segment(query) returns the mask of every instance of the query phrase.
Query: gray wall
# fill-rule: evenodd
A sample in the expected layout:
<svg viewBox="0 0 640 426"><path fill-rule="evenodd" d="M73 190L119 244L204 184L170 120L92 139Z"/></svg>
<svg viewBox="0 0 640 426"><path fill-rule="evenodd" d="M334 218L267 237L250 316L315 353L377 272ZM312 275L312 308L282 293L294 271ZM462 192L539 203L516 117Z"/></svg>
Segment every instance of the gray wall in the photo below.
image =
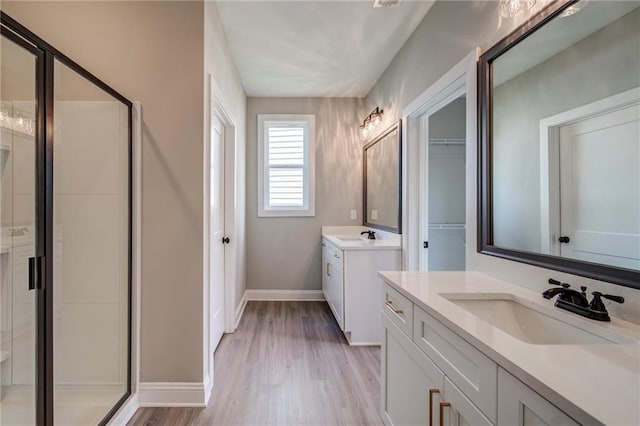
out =
<svg viewBox="0 0 640 426"><path fill-rule="evenodd" d="M361 119L359 100L354 98L248 98L247 106L247 289L321 290L321 226L326 225L358 225L362 223L362 157L363 143L358 139L357 124ZM287 114L291 113L316 114L316 186L315 191L316 217L288 217L278 218L257 216L257 114ZM350 210L358 210L358 220L350 221Z"/></svg>
<svg viewBox="0 0 640 426"><path fill-rule="evenodd" d="M540 139L539 124L542 119L615 94L640 86L640 8L630 13L538 65L495 88L494 95L494 234L496 245L531 251L541 251L540 177ZM500 59L493 65L500 68Z"/></svg>
<svg viewBox="0 0 640 426"><path fill-rule="evenodd" d="M142 241L141 380L147 382L203 382L203 160L207 92L205 84L207 71L221 78L220 87L239 121L244 117L244 94L229 54L216 17L208 4L207 39L205 44L205 6L203 1L109 2L2 2L3 10L130 99L143 105L142 142ZM205 66L205 46L211 50Z"/></svg>

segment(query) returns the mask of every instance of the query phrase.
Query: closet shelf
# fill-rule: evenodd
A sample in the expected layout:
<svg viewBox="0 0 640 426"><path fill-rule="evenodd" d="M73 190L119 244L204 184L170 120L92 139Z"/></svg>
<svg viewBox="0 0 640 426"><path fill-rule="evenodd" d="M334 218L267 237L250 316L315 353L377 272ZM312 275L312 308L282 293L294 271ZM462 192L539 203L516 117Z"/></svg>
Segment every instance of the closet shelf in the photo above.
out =
<svg viewBox="0 0 640 426"><path fill-rule="evenodd" d="M430 229L466 229L466 224L462 223L432 223L428 225L429 230Z"/></svg>
<svg viewBox="0 0 640 426"><path fill-rule="evenodd" d="M444 139L430 138L427 142L431 145L465 145L466 143L466 139Z"/></svg>

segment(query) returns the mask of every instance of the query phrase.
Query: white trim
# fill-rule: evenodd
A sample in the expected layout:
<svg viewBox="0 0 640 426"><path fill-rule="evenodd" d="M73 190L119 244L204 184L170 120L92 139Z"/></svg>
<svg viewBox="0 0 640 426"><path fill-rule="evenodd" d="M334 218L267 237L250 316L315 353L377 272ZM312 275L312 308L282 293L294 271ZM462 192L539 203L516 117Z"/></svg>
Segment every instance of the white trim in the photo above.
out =
<svg viewBox="0 0 640 426"><path fill-rule="evenodd" d="M245 292L245 297L246 301L324 301L325 299L322 290L271 290L247 289Z"/></svg>
<svg viewBox="0 0 640 426"><path fill-rule="evenodd" d="M315 114L258 114L257 135L257 139L258 153L257 157L258 177L258 217L315 217L315 161L316 139ZM267 207L265 186L268 181L268 171L265 165L265 142L264 127L266 122L277 122L280 121L288 124L299 123L307 125L307 132L304 147L306 160L304 166L305 186L304 190L305 200L305 204L302 208L284 207Z"/></svg>
<svg viewBox="0 0 640 426"><path fill-rule="evenodd" d="M127 406L131 400L137 409L138 401L137 397L138 385L140 381L140 360L141 332L140 328L141 320L142 254L142 140L142 106L140 102L133 102L132 111L132 122L133 164L132 177L133 181L132 194L133 203L132 222L132 298L131 303L132 309L131 316L132 320L131 327L132 338L131 345L131 391L133 399L129 398Z"/></svg>
<svg viewBox="0 0 640 426"><path fill-rule="evenodd" d="M452 100L452 97L466 92L466 159L466 220L468 224L475 223L475 185L472 179L476 166L473 160L476 156L476 140L477 132L476 126L477 97L476 64L481 50L477 47L407 106L403 108L402 169L403 201L403 225L402 234L406 236L403 240L403 257L402 266L403 270L419 270L422 254L420 215L421 211L421 185L425 185L420 178L421 173L420 166L421 151L418 142L421 132L421 116L430 111L436 111ZM465 258L469 269L470 252L476 251L475 230L469 225L466 234L466 244L467 250Z"/></svg>
<svg viewBox="0 0 640 426"><path fill-rule="evenodd" d="M138 398L138 394L132 394L127 400L114 415L111 419L106 425L113 426L122 426L127 425L130 420L132 419L139 407Z"/></svg>
<svg viewBox="0 0 640 426"><path fill-rule="evenodd" d="M541 253L560 255L560 248L556 238L560 231L560 197L558 185L552 185L552 182L559 182L559 169L560 165L559 152L559 127L599 115L640 103L640 86L578 107L540 120L539 128L540 136L540 198L541 220Z"/></svg>
<svg viewBox="0 0 640 426"><path fill-rule="evenodd" d="M208 405L213 392L213 381L211 376L207 375L205 378L204 385L204 401L206 407Z"/></svg>
<svg viewBox="0 0 640 426"><path fill-rule="evenodd" d="M186 382L143 382L139 384L139 393L138 395L139 407L205 407L207 402L206 397L206 387L204 383Z"/></svg>
<svg viewBox="0 0 640 426"><path fill-rule="evenodd" d="M235 314L235 324L234 331L238 327L244 313L246 306L247 302L246 293L246 289L243 295L243 296L240 303L237 308Z"/></svg>
<svg viewBox="0 0 640 426"><path fill-rule="evenodd" d="M236 265L237 259L235 235L239 235L236 231L236 172L239 159L237 155L237 145L238 139L236 121L230 113L222 93L215 82L213 76L209 73L207 80L209 84L209 110L205 117L205 134L203 162L203 360L203 373L206 386L205 397L209 396L213 387L213 362L210 358L211 349L210 322L210 280L209 259L211 252L209 230L210 215L209 211L210 197L210 167L211 131L215 117L224 127L224 184L225 188L224 205L224 234L231 239L231 243L224 246L224 332L234 332L236 326L235 313L235 306L237 271Z"/></svg>

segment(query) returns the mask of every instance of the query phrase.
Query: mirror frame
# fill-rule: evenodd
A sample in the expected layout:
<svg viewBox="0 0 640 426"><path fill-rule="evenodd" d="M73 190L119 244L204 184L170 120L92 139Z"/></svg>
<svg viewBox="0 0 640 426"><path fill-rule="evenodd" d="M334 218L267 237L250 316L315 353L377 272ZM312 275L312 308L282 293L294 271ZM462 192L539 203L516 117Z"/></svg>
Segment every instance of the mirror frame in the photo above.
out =
<svg viewBox="0 0 640 426"><path fill-rule="evenodd" d="M478 64L478 189L478 252L484 254L598 280L632 288L640 289L640 271L533 252L505 248L494 245L493 232L492 156L493 152L492 139L493 114L492 107L493 73L492 62L556 17L563 11L579 0L559 0L549 5L481 55Z"/></svg>
<svg viewBox="0 0 640 426"><path fill-rule="evenodd" d="M364 146L363 151L363 226L364 226L400 234L402 229L402 131L401 120L398 120L382 132L371 141ZM397 224L395 227L367 222L368 218L367 207L367 150L382 140L395 130L397 130L398 164L397 200L398 205L397 214Z"/></svg>

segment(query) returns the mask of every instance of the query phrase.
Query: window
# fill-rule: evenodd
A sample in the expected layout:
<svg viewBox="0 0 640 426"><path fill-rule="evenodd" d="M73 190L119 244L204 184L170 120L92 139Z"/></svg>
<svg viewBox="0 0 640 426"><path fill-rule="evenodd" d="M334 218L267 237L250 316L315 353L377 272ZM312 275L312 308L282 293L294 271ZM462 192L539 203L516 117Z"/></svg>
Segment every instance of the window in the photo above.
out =
<svg viewBox="0 0 640 426"><path fill-rule="evenodd" d="M314 174L315 152L315 116L303 114L279 115L259 114L258 118L258 191L259 217L274 216L315 216L315 178Z"/></svg>

